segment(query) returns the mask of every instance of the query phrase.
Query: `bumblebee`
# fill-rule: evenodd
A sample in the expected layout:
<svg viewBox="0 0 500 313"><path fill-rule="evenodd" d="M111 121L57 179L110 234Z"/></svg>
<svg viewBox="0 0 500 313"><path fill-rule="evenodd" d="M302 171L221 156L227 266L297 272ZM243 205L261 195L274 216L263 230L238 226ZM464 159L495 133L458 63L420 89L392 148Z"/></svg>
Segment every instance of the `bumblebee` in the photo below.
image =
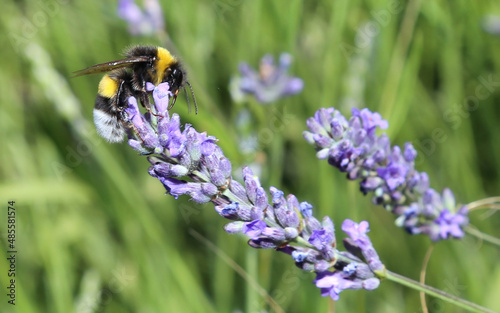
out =
<svg viewBox="0 0 500 313"><path fill-rule="evenodd" d="M164 82L169 83L170 90L173 94L168 109L172 108L176 101L179 90L189 86L197 115L197 105L191 85L186 79L186 73L179 61L165 48L149 46L135 46L127 51L124 59L98 64L76 72L74 77L89 74L109 72L101 80L98 87L98 91L93 112L94 121L98 134L110 143L122 142L128 126L125 120L125 114L124 109L128 107L127 99L131 96L136 97L149 111L149 95L146 89L146 83L151 82L156 86Z"/></svg>

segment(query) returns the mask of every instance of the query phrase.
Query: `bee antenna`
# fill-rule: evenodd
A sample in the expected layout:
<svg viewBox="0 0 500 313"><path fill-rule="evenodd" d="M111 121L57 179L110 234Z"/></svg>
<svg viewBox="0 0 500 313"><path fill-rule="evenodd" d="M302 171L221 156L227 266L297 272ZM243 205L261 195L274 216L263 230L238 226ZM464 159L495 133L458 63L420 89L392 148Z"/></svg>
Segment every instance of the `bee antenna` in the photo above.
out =
<svg viewBox="0 0 500 313"><path fill-rule="evenodd" d="M191 113L191 105L187 91L187 89L186 88L182 88L184 89L185 97L187 102L188 108L188 113Z"/></svg>
<svg viewBox="0 0 500 313"><path fill-rule="evenodd" d="M194 104L195 108L195 114L198 114L198 109L196 100L192 86L187 80L186 83L189 87ZM188 99L188 101L189 111L190 113L190 103ZM186 94L186 98L188 98L186 89L184 89Z"/></svg>

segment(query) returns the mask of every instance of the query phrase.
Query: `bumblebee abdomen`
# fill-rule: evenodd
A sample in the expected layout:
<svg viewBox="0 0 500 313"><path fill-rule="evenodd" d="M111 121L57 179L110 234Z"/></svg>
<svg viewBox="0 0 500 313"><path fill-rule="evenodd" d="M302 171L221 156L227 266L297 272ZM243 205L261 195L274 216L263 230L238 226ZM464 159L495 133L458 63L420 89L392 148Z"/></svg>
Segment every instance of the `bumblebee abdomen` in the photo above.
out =
<svg viewBox="0 0 500 313"><path fill-rule="evenodd" d="M107 98L99 94L96 98L95 106L93 111L94 123L96 127L98 134L106 140L112 143L122 142L126 132L124 127L123 120L121 116L122 112L118 110L114 105L110 105L110 101L113 101L113 99Z"/></svg>
<svg viewBox="0 0 500 313"><path fill-rule="evenodd" d="M108 75L104 75L99 83L98 90L98 94L106 98L113 98L117 93L119 89L119 84L121 83L117 80L112 78Z"/></svg>

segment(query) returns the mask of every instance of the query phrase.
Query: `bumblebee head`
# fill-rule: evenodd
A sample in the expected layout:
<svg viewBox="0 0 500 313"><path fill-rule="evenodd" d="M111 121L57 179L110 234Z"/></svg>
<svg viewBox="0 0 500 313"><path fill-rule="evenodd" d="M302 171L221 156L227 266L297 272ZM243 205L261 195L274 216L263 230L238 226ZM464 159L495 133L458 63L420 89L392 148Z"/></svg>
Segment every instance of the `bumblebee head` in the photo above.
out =
<svg viewBox="0 0 500 313"><path fill-rule="evenodd" d="M179 92L178 91L178 90L184 87L185 81L184 72L180 67L179 65L175 64L176 65L172 65L170 69L166 71L164 76L163 81L169 83L170 89L173 93Z"/></svg>
<svg viewBox="0 0 500 313"><path fill-rule="evenodd" d="M163 80L163 82L167 82L169 85L170 89L173 94L172 102L171 106L175 103L179 90L183 88L185 84L185 74L184 72L179 65L180 64L173 64L165 73Z"/></svg>

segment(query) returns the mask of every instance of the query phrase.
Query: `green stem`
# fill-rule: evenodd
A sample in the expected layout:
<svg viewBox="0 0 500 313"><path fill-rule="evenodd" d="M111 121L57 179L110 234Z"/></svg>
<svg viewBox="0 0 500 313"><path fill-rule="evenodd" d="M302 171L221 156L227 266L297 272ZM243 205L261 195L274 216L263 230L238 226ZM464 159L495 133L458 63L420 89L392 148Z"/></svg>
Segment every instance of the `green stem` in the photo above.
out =
<svg viewBox="0 0 500 313"><path fill-rule="evenodd" d="M430 286L423 284L400 275L389 271L386 271L386 278L392 281L416 290L423 292L428 295L435 297L447 302L455 305L464 309L474 312L499 313L492 310L485 308L481 306L445 292Z"/></svg>
<svg viewBox="0 0 500 313"><path fill-rule="evenodd" d="M260 297L257 291L250 282L247 282L245 292L246 298L246 312L260 312L262 309L261 305L261 301L259 301ZM249 276L254 278L258 277L258 255L256 249L250 249L246 251L245 264L246 271Z"/></svg>
<svg viewBox="0 0 500 313"><path fill-rule="evenodd" d="M470 226L465 227L465 231L470 234L476 237L481 240L488 242L499 247L500 247L500 239L493 236L487 234L475 229L469 225Z"/></svg>
<svg viewBox="0 0 500 313"><path fill-rule="evenodd" d="M483 199L469 203L467 206L470 209L468 210L473 210L483 206L491 205L496 203L500 203L500 196L496 196L498 197L492 197Z"/></svg>

